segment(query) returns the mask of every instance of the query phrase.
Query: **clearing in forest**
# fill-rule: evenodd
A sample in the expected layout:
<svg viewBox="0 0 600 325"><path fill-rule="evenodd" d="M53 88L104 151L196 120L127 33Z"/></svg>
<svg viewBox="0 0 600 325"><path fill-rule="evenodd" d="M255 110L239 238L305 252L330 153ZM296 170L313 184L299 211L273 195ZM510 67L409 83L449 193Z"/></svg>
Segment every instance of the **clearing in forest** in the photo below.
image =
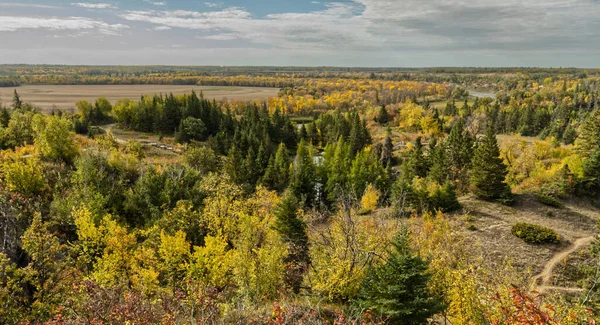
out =
<svg viewBox="0 0 600 325"><path fill-rule="evenodd" d="M113 103L120 99L127 99L138 100L142 95L165 94L171 93L178 95L189 93L193 90L198 92L202 91L205 98L211 99L246 100L264 99L277 96L279 88L210 86L176 85L26 85L14 88L0 88L0 101L6 105L11 104L15 88L21 97L22 101L30 103L44 111L48 111L55 107L62 110L74 109L76 101L81 100L93 101L100 97L105 97Z"/></svg>

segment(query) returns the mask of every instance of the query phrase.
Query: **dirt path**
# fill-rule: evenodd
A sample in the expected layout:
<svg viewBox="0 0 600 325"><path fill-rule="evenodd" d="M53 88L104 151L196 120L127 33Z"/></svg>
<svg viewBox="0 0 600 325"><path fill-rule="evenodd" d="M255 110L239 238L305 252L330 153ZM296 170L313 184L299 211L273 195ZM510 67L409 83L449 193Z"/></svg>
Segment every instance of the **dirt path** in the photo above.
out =
<svg viewBox="0 0 600 325"><path fill-rule="evenodd" d="M541 272L532 279L533 285L540 293L551 290L557 290L569 292L581 292L582 290L578 288L558 287L551 286L552 275L555 268L558 264L565 260L568 256L582 247L590 244L595 238L595 236L586 237L577 239L573 243L563 250L557 253L545 264L542 272ZM541 280L541 283L537 283Z"/></svg>

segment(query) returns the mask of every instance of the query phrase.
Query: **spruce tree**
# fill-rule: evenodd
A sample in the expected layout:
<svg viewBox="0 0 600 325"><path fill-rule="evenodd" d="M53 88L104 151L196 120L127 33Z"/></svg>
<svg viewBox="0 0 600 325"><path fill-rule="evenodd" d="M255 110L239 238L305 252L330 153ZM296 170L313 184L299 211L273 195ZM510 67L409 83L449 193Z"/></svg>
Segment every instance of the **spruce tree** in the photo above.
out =
<svg viewBox="0 0 600 325"><path fill-rule="evenodd" d="M281 143L278 148L277 152L274 156L272 155L269 161L268 166L263 178L263 184L272 189L281 192L287 187L289 180L290 169L291 161L289 156L289 152L283 143Z"/></svg>
<svg viewBox="0 0 600 325"><path fill-rule="evenodd" d="M299 204L297 199L291 192L287 192L284 198L278 206L275 212L276 219L274 227L280 235L284 243L286 243L288 248L288 254L285 260L287 265L286 270L286 282L290 287L294 293L299 293L303 275L306 270L310 260L308 247L309 243L307 232L307 228L305 222L298 217Z"/></svg>
<svg viewBox="0 0 600 325"><path fill-rule="evenodd" d="M316 189L317 177L316 168L314 164L311 148L307 145L304 140L301 140L299 144L290 177L290 189L295 196L299 198L302 198L306 205L310 206L314 206L316 199Z"/></svg>
<svg viewBox="0 0 600 325"><path fill-rule="evenodd" d="M417 176L422 178L426 177L430 167L428 158L424 154L424 149L420 137L417 137L414 148L411 151L408 160L406 161L406 165L407 171L414 176Z"/></svg>
<svg viewBox="0 0 600 325"><path fill-rule="evenodd" d="M449 179L450 171L448 165L448 161L446 157L446 150L443 144L438 144L430 150L430 157L431 167L428 176L428 178L439 183L439 184L443 184Z"/></svg>
<svg viewBox="0 0 600 325"><path fill-rule="evenodd" d="M510 189L505 182L507 172L505 164L501 158L497 141L496 136L491 125L487 129L486 133L476 148L473 160L473 167L471 171L471 183L472 189L475 195L482 199L488 200L501 199L508 199L510 196Z"/></svg>
<svg viewBox="0 0 600 325"><path fill-rule="evenodd" d="M583 168L583 174L584 178L583 181L584 191L588 194L594 196L598 196L600 193L600 146L591 154L591 156L584 161Z"/></svg>
<svg viewBox="0 0 600 325"><path fill-rule="evenodd" d="M442 311L444 307L440 301L430 293L428 286L431 276L428 270L428 262L416 254L410 247L410 238L407 230L403 230L392 240L386 261L382 264L369 269L361 285L358 302L360 307L368 309L377 314L388 318L390 324L421 324L426 323L427 319Z"/></svg>
<svg viewBox="0 0 600 325"><path fill-rule="evenodd" d="M390 117L388 112L384 105L382 105L375 120L378 123L382 125L383 125L387 124L390 120Z"/></svg>
<svg viewBox="0 0 600 325"><path fill-rule="evenodd" d="M473 154L473 139L469 133L464 130L464 124L460 119L452 128L450 133L447 138L445 144L447 161L450 172L450 179L456 183L459 190L462 191L466 190L468 186L468 171L471 166L471 162Z"/></svg>
<svg viewBox="0 0 600 325"><path fill-rule="evenodd" d="M380 160L383 166L387 166L392 163L393 157L393 149L394 149L392 140L389 134L386 137L382 148Z"/></svg>
<svg viewBox="0 0 600 325"><path fill-rule="evenodd" d="M584 159L591 156L591 155L596 149L600 147L600 109L596 109L585 121L582 125L580 134L575 142L575 148L581 155Z"/></svg>
<svg viewBox="0 0 600 325"><path fill-rule="evenodd" d="M18 93L16 89L14 90L13 101L12 108L15 109L21 109L22 105L22 102Z"/></svg>

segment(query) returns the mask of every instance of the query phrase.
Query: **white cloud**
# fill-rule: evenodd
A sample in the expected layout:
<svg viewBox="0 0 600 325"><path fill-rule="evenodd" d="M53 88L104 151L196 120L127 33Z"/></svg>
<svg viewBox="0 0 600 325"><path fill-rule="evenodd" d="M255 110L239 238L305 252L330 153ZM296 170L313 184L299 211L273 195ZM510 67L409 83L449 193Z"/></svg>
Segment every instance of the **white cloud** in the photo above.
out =
<svg viewBox="0 0 600 325"><path fill-rule="evenodd" d="M109 24L103 21L84 17L50 17L52 18L42 17L0 16L0 32L12 32L20 30L34 29L38 29L58 31L70 31L95 30L104 35L118 35L120 31L130 27L123 24Z"/></svg>
<svg viewBox="0 0 600 325"><path fill-rule="evenodd" d="M210 8L222 8L224 5L224 3L220 2L221 3L204 2L205 5Z"/></svg>
<svg viewBox="0 0 600 325"><path fill-rule="evenodd" d="M157 6L166 6L167 4L166 2L162 1L155 1L147 0L143 0L144 2Z"/></svg>
<svg viewBox="0 0 600 325"><path fill-rule="evenodd" d="M90 9L111 9L118 8L112 4L106 3L71 3L71 5L83 8Z"/></svg>
<svg viewBox="0 0 600 325"><path fill-rule="evenodd" d="M25 8L29 8L48 9L58 9L62 7L47 5L36 4L20 3L12 3L2 2L1 4L0 2L0 7L6 7Z"/></svg>

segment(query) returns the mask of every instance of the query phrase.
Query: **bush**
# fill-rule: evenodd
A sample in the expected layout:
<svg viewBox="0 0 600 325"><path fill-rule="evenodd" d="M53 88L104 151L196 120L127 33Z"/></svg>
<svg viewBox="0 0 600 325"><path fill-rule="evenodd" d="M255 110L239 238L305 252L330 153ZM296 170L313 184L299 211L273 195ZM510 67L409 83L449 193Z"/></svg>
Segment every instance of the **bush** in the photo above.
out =
<svg viewBox="0 0 600 325"><path fill-rule="evenodd" d="M512 227L511 232L514 235L524 240L525 242L533 244L554 243L559 243L560 239L558 234L552 229L532 224L526 223L518 223Z"/></svg>
<svg viewBox="0 0 600 325"><path fill-rule="evenodd" d="M539 202L546 205L558 208L562 207L562 203L553 195L549 193L543 191L539 191L536 196Z"/></svg>

